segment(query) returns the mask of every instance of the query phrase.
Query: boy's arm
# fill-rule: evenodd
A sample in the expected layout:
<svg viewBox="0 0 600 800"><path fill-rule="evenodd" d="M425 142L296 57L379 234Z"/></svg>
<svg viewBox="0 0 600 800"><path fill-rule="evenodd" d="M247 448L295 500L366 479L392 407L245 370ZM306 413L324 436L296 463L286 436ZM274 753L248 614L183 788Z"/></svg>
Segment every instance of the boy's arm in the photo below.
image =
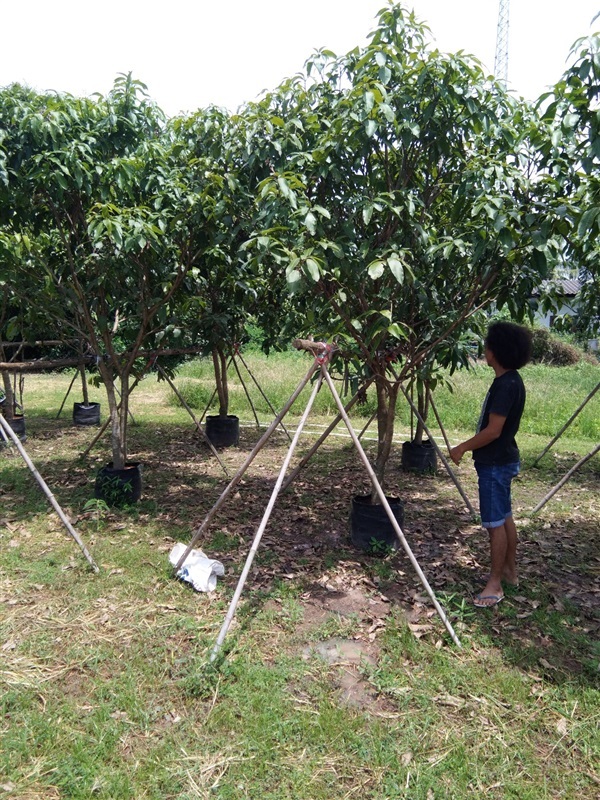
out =
<svg viewBox="0 0 600 800"><path fill-rule="evenodd" d="M469 439L453 448L449 451L450 457L454 463L458 465L465 452L478 449L498 439L501 433L507 417L490 412L489 416L488 425L478 433Z"/></svg>

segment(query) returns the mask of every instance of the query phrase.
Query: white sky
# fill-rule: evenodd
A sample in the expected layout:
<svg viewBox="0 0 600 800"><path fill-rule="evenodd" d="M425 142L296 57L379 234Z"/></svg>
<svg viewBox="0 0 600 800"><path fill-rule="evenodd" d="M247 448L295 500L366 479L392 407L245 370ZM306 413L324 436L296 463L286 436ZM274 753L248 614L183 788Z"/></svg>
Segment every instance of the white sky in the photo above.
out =
<svg viewBox="0 0 600 800"><path fill-rule="evenodd" d="M302 69L304 62L316 48L326 47L341 55L364 41L375 25L375 17L387 0L164 0L98 0L0 0L0 87L16 81L28 84L38 90L55 90L80 95L109 91L117 74L131 71L134 77L147 84L150 95L169 116L214 104L234 109ZM600 9L600 0L511 0L510 21L509 86L528 99L533 100L562 75L572 43L600 27L600 18L590 27L591 20ZM499 0L403 0L430 27L437 46L445 51L463 50L478 57L489 70L493 70Z"/></svg>

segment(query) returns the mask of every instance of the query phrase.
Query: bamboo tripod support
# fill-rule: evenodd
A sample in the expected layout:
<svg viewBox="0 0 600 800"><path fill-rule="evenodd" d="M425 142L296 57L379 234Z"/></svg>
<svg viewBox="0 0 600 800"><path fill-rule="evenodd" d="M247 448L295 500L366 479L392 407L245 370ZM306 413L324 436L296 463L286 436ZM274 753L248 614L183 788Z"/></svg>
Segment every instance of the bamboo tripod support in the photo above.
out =
<svg viewBox="0 0 600 800"><path fill-rule="evenodd" d="M271 412L275 415L278 414L269 399L256 379L250 368L244 359L240 351L238 349L234 355L240 360L260 394L267 404ZM252 405L251 400L236 362L235 356L233 358L233 362L239 378L243 386L250 404ZM281 421L280 426L285 433L289 441L291 442L292 438ZM257 427L260 427L255 411L255 416L257 423Z"/></svg>
<svg viewBox="0 0 600 800"><path fill-rule="evenodd" d="M259 545L282 485L288 466L317 394L321 386L323 378L322 373L316 382L303 415L300 421L281 468L279 475L248 555L224 621L210 657L211 663L216 658L224 641L235 613L240 598Z"/></svg>
<svg viewBox="0 0 600 800"><path fill-rule="evenodd" d="M257 455L267 442L313 375L318 368L316 361L308 371L304 378L300 382L280 412L259 440L245 461L231 480L214 505L207 514L201 524L194 533L191 541L173 569L177 572L210 522L241 479Z"/></svg>
<svg viewBox="0 0 600 800"><path fill-rule="evenodd" d="M78 372L76 371L72 379L56 416L57 420L60 416L74 384L78 376Z"/></svg>
<svg viewBox="0 0 600 800"><path fill-rule="evenodd" d="M93 559L82 540L72 526L45 482L35 467L17 436L0 413L0 426L5 434L8 435L17 448L27 466L40 486L68 532L78 545L94 572L99 573L99 568Z"/></svg>
<svg viewBox="0 0 600 800"><path fill-rule="evenodd" d="M338 408L338 412L345 424L380 500L399 540L442 621L455 644L461 647L459 640L418 563L391 509L380 484L348 416L327 369L331 351L330 346L320 345L326 351L318 355L318 346L312 345L311 350L315 356L314 365L292 396L294 400L316 370L320 369L319 379L315 386L282 466L270 499L254 539L228 610L210 657L211 663L215 660L222 646L232 621L257 550L278 495L284 482L285 473L300 435L322 382L326 381ZM175 568L179 569L195 543L214 514L232 488L230 484L207 516L187 549L182 555ZM258 451L256 447L240 470L239 477L247 469ZM282 414L286 414L293 402L291 398Z"/></svg>

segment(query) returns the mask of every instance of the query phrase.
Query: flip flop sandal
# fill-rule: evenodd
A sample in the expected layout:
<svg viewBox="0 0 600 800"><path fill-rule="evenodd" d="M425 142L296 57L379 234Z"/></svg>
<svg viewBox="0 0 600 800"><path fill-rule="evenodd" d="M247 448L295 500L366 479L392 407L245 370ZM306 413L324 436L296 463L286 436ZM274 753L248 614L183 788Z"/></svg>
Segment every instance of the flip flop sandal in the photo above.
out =
<svg viewBox="0 0 600 800"><path fill-rule="evenodd" d="M497 605L504 599L504 595L477 595L473 601L474 606L478 608L491 608ZM492 601L490 602L483 602L485 601Z"/></svg>

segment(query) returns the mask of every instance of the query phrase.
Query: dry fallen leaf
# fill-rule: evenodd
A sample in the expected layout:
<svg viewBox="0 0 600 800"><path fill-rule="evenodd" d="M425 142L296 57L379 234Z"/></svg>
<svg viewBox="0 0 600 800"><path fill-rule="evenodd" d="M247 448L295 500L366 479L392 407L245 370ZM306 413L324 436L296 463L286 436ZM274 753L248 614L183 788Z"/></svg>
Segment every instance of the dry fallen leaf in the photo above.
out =
<svg viewBox="0 0 600 800"><path fill-rule="evenodd" d="M568 732L568 722L564 717L560 717L556 725L556 729L561 736L565 736Z"/></svg>

